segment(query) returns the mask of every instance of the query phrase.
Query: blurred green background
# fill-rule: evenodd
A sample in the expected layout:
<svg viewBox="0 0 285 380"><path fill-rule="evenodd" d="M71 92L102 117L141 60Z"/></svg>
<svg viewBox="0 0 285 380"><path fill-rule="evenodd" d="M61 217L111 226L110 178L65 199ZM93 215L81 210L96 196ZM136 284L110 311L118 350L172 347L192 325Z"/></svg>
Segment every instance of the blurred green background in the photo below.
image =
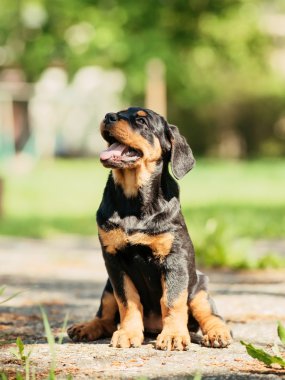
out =
<svg viewBox="0 0 285 380"><path fill-rule="evenodd" d="M95 213L100 201L107 174L95 157L103 144L98 135L98 124L105 111L114 111L117 106L144 105L147 101L148 86L152 77L149 73L150 63L154 60L160 64L161 83L166 95L167 117L188 139L197 159L197 166L181 183L183 209L197 252L199 262L208 266L250 267L284 266L285 255L285 3L281 0L264 1L226 0L217 1L201 0L168 0L136 2L129 0L53 0L1 0L0 7L0 173L3 179L2 214L0 221L0 235L43 238L66 234L96 235ZM87 67L100 68L94 81L101 79L103 84L89 88L91 80L85 80L85 87L79 83L78 72ZM40 87L46 81L44 74L49 68L58 70L52 86ZM42 150L41 146L52 129L53 136L52 148ZM118 82L115 100L104 91ZM76 134L81 123L86 125L83 135ZM121 75L119 80L107 75L111 71ZM78 113L68 118L77 106L83 113ZM89 112L90 116L86 122L83 116ZM61 115L54 121L50 115ZM78 95L84 87L84 96Z"/></svg>

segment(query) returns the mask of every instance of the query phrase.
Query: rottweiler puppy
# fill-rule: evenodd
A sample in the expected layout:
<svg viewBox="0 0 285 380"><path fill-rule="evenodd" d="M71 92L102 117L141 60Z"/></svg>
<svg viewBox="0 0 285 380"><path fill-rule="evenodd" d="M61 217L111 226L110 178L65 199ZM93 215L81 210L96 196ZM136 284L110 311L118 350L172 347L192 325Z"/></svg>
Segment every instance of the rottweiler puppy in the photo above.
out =
<svg viewBox="0 0 285 380"><path fill-rule="evenodd" d="M207 277L195 268L194 249L181 211L179 199L179 187L176 181L169 173L169 162L175 178L180 179L192 168L195 162L192 152L186 140L179 132L177 127L168 123L162 116L148 109L134 107L115 113L108 113L101 124L101 134L108 144L108 148L100 154L100 159L102 164L111 170L97 214L98 231L106 267L109 277L102 295L100 307L95 318L88 322L71 326L68 330L69 337L74 341L93 341L102 337L112 337L111 346L121 348L138 347L142 344L145 332L158 334L155 348L163 350L188 350L190 345L190 332L202 331L202 342L205 346L216 347L226 347L232 342L231 333L224 321L217 313L215 306L207 291Z"/></svg>

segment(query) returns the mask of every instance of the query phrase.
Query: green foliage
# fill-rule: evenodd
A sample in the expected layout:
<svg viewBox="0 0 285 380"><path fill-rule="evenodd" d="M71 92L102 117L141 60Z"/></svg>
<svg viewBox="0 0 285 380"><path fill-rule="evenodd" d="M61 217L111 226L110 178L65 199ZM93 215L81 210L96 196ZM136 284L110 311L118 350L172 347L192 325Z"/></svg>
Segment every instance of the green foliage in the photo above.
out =
<svg viewBox="0 0 285 380"><path fill-rule="evenodd" d="M284 235L285 215L285 206L284 195L285 179L284 174L285 160L221 161L198 158L196 168L180 181L182 209L196 250L199 263L209 266L227 266L235 268L259 268L284 266L284 262L272 250L260 258L253 255L252 244L255 239L278 239ZM108 173L97 160L57 160L50 162L40 161L35 169L23 176L16 175L10 171L3 169L6 184L5 201L5 215L0 224L0 234L13 236L52 237L63 233L90 236L96 236L96 228L95 213L101 200Z"/></svg>
<svg viewBox="0 0 285 380"><path fill-rule="evenodd" d="M222 71L226 75L230 68L252 66L256 71L260 66L260 59L263 55L263 47L266 41L258 29L256 16L259 8L252 6L241 0L213 2L182 2L178 0L163 3L146 1L138 4L128 0L113 0L106 2L98 0L91 2L87 0L73 0L68 2L43 0L38 2L23 1L17 2L2 0L0 11L0 43L5 46L9 46L13 54L14 62L22 66L30 78L35 78L49 64L56 62L63 62L70 73L87 64L96 64L121 67L127 72L129 79L129 89L135 94L142 93L143 85L142 73L147 60L154 56L159 56L169 64L170 86L178 88L182 85L182 91L186 94L185 103L197 89L200 97L204 97L206 91L201 91L196 78L205 83L210 79L219 76L216 80L222 79ZM192 91L187 90L189 80L192 85Z"/></svg>
<svg viewBox="0 0 285 380"><path fill-rule="evenodd" d="M16 343L17 349L11 349L11 353L20 361L24 369L25 373L25 378L19 373L16 374L16 380L35 380L35 372L33 371L30 377L30 357L32 353L31 349L27 354L25 351L25 346L21 338L17 337ZM44 309L40 306L45 332L47 339L50 351L51 357L51 365L49 373L47 380L56 380L55 370L56 364L55 339L50 326L47 315ZM62 331L65 331L68 321L68 315L66 315L62 328ZM3 371L0 375L2 380L8 380L6 375ZM63 337L63 332L58 339L58 343L62 345ZM72 380L72 375L68 375L65 380ZM1 287L0 291L1 292L6 287Z"/></svg>
<svg viewBox="0 0 285 380"><path fill-rule="evenodd" d="M205 232L203 238L198 240L198 242L195 248L197 256L199 263L203 266L215 267L216 266L225 266L229 265L227 253L229 249L230 240L227 235L226 227L218 223L216 219L209 219L205 225Z"/></svg>
<svg viewBox="0 0 285 380"><path fill-rule="evenodd" d="M46 313L44 309L40 306L45 332L51 356L51 363L48 380L56 380L55 370L56 368L56 354L55 347L56 343L54 334L52 332L50 324ZM62 328L62 331L65 331L68 321L68 315L66 315ZM63 334L61 334L58 341L59 344L62 344L63 338ZM68 380L72 379L71 375L68 375L67 380Z"/></svg>
<svg viewBox="0 0 285 380"><path fill-rule="evenodd" d="M203 231L200 231L195 237L195 250L198 264L207 267L226 267L236 269L248 269L259 268L257 269L274 268L276 269L285 267L285 260L273 252L265 254L260 257L256 254L254 256L252 247L253 243L249 237L243 238L237 238L231 229L222 221L213 218L206 221Z"/></svg>
<svg viewBox="0 0 285 380"><path fill-rule="evenodd" d="M269 253L258 259L256 263L256 267L260 269L272 268L276 269L285 267L285 259L273 253Z"/></svg>
<svg viewBox="0 0 285 380"><path fill-rule="evenodd" d="M17 373L16 376L16 380L36 380L36 378L34 374L31 379L29 376L28 379L26 376L25 378L19 373ZM56 380L56 376L54 373L53 375L49 374L49 377L45 380ZM1 373L1 380L9 380L5 373ZM71 380L73 379L72 375L67 375L66 380ZM63 377L60 378L63 379Z"/></svg>
<svg viewBox="0 0 285 380"><path fill-rule="evenodd" d="M220 223L215 219L210 219L206 221L203 234L202 233L195 246L195 250L198 263L204 267L221 267L242 268L250 266L245 253L248 251L248 240L235 242L229 231L224 224Z"/></svg>
<svg viewBox="0 0 285 380"><path fill-rule="evenodd" d="M25 352L25 347L23 342L19 336L16 341L17 351L16 349L12 349L11 351L17 359L21 361L24 364L26 364L29 359L30 355L31 355L32 351L29 351L26 355Z"/></svg>
<svg viewBox="0 0 285 380"><path fill-rule="evenodd" d="M12 299L21 293L23 292L21 291L19 291L3 300L0 301L0 305L5 303ZM4 285L0 286L0 297L4 294L6 287L7 286ZM1 342L0 341L0 346L7 343L5 340ZM19 344L21 347L21 339L19 338L18 338L17 341ZM18 340L18 339L19 339L19 343Z"/></svg>
<svg viewBox="0 0 285 380"><path fill-rule="evenodd" d="M16 343L17 349L11 349L11 353L20 361L25 371L25 380L34 380L34 376L32 376L32 379L30 379L30 356L32 352L32 350L31 350L27 353L25 353L25 347L23 342L19 336L16 341ZM22 380L23 379L21 374L17 373L16 375L16 379Z"/></svg>
<svg viewBox="0 0 285 380"><path fill-rule="evenodd" d="M265 351L261 349L255 347L251 344L246 343L243 341L241 341L241 344L245 346L248 354L252 357L262 362L268 366L270 366L273 364L278 364L281 368L285 368L285 359L283 358L277 345L275 344L272 349L275 355L271 355ZM278 322L277 331L279 337L281 342L285 347L285 329L281 322Z"/></svg>
<svg viewBox="0 0 285 380"><path fill-rule="evenodd" d="M22 68L30 81L36 80L45 68L52 65L65 67L71 78L79 68L88 65L98 65L108 68L121 68L127 80L124 96L129 103L142 104L145 90L146 64L154 57L160 58L166 65L169 113L172 122L178 124L193 145L194 151L206 155L223 136L223 128L231 128L242 138L245 155L262 154L277 156L284 154L284 138L276 129L276 124L282 116L284 107L283 85L278 74L270 70L269 59L273 43L260 26L260 21L268 10L263 2L251 2L243 0L199 1L152 1L136 2L128 0L107 0L34 1L26 0L18 1L2 0L0 4L0 37L1 55L0 64L3 68L14 66ZM273 0L276 5L281 0Z"/></svg>

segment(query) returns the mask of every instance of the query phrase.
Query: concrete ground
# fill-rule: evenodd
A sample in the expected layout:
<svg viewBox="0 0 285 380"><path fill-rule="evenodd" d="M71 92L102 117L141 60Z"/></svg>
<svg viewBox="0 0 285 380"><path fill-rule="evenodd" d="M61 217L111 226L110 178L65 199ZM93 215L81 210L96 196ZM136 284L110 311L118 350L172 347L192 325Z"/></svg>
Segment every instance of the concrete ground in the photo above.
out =
<svg viewBox="0 0 285 380"><path fill-rule="evenodd" d="M154 337L147 337L143 346L138 349L116 349L109 347L109 339L87 344L74 344L65 336L62 344L56 344L56 371L58 379L65 379L69 374L75 379L190 379L199 372L203 379L285 379L285 370L267 367L248 356L244 348L238 341L243 340L270 350L270 345L277 339L276 326L277 319L285 324L285 271L245 272L236 272L218 271L205 271L211 278L210 289L219 310L229 324L234 334L234 342L228 349L212 349L193 344L189 352L165 352L154 350ZM39 380L47 377L51 361L50 348L46 341L39 305L45 308L54 334L59 337L64 318L68 312L68 324L86 320L93 316L98 307L100 295L106 279L106 273L97 240L86 238L63 238L52 241L18 240L0 238L0 284L7 284L5 295L9 296L19 290L25 290L15 298L0 306L0 374L5 371L9 380L15 378L16 372L23 372L23 367L10 351L18 335L23 339L27 351L32 350L31 359L31 370Z"/></svg>

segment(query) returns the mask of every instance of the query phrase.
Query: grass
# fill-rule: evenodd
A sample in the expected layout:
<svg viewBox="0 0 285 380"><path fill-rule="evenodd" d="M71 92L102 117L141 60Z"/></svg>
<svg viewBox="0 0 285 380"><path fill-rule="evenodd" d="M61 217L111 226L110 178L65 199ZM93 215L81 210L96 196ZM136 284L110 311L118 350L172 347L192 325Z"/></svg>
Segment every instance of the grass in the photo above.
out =
<svg viewBox="0 0 285 380"><path fill-rule="evenodd" d="M197 164L193 171L180 181L182 208L193 240L198 251L208 249L202 242L212 245L229 245L234 240L240 239L243 241L258 238L284 238L285 212L285 159L242 161L228 161L204 159L198 159ZM55 236L61 234L96 235L95 213L100 202L108 173L96 159L88 160L79 160L52 160L39 162L32 171L22 174L16 174L9 166L1 165L0 172L5 180L4 217L0 222L0 235L25 236L38 238Z"/></svg>
<svg viewBox="0 0 285 380"><path fill-rule="evenodd" d="M23 373L17 372L16 375L16 380L36 380L35 367L32 368L32 375L31 372L31 364L30 357L32 353L32 350L28 351L21 338L19 336L16 341L16 348L12 348L10 352L20 363L20 368ZM47 341L49 347L49 351L51 358L51 362L49 370L49 374L47 380L56 380L56 342L54 334L52 332L50 324L46 313L43 307L40 306L45 333ZM1 371L0 374L2 380L7 380L11 377L9 375L7 376L5 372ZM67 319L67 315L62 326L62 331L66 331ZM58 340L58 344L62 344L63 340L63 335L62 333ZM72 380L72 375L68 375L65 380ZM6 300L3 302L7 302L10 298ZM1 288L5 288L3 285ZM15 377L13 374L13 378Z"/></svg>

